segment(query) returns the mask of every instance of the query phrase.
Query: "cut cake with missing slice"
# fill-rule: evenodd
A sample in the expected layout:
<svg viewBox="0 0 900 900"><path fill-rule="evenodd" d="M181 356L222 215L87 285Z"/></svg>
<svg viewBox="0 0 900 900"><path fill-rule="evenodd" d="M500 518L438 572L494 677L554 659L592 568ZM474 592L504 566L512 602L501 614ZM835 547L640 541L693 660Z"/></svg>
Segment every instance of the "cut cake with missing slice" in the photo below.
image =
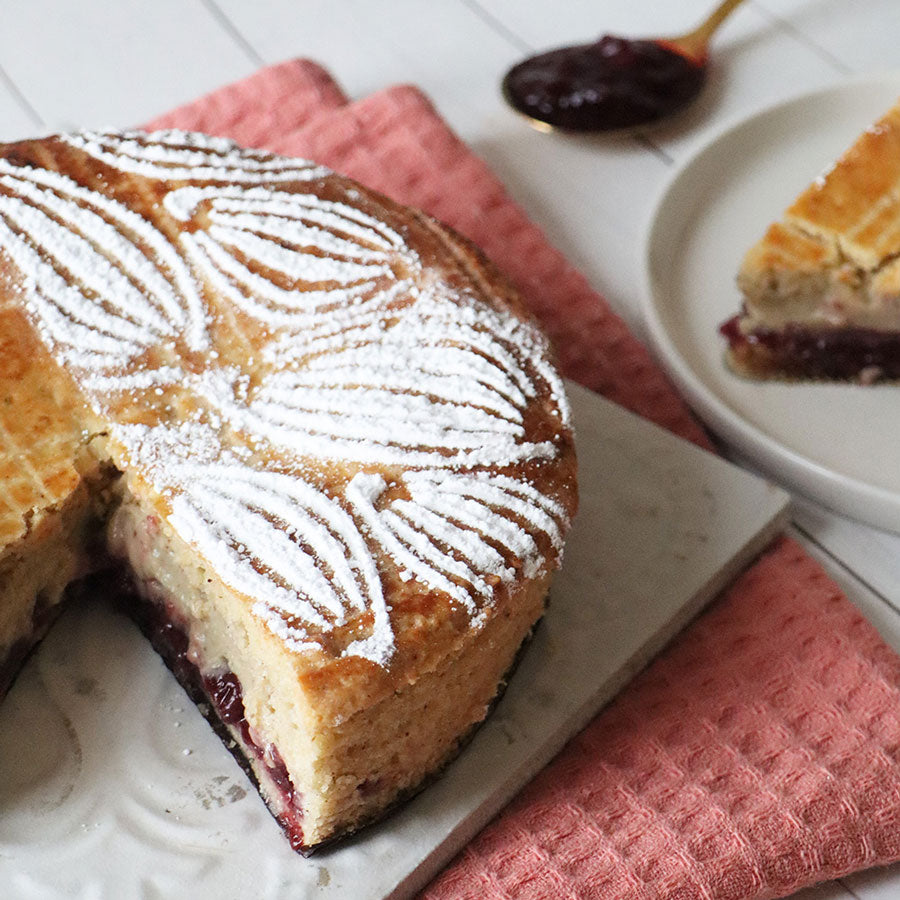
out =
<svg viewBox="0 0 900 900"><path fill-rule="evenodd" d="M855 380L864 383L900 377L900 102L866 130L832 167L803 191L785 213L746 254L737 277L743 297L743 311L721 326L728 343L728 362L738 373L757 378L795 378Z"/></svg>
<svg viewBox="0 0 900 900"><path fill-rule="evenodd" d="M135 590L123 600L192 697L207 702L220 730L237 748L295 849L307 851L372 821L442 768L489 709L523 641L539 618L577 501L575 458L563 384L550 361L547 343L507 283L472 246L440 224L314 164L239 148L227 141L175 131L155 133L86 132L0 145L0 693L7 688L25 654L47 628L70 582L114 559Z"/></svg>

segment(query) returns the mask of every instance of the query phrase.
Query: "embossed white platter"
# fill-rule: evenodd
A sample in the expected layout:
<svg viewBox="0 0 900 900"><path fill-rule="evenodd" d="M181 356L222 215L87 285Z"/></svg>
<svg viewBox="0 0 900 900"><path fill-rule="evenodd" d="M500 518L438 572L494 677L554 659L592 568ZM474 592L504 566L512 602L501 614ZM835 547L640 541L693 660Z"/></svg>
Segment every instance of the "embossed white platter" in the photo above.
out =
<svg viewBox="0 0 900 900"><path fill-rule="evenodd" d="M294 854L240 769L134 627L99 599L68 610L33 656L0 709L0 895L6 900L128 900L190 896L196 900L406 897L425 884L604 703L769 541L786 520L787 494L574 385L569 385L578 435L582 507L567 546L565 564L554 585L547 614L497 709L445 775L393 816L342 845L306 860Z"/></svg>
<svg viewBox="0 0 900 900"><path fill-rule="evenodd" d="M774 106L729 125L713 137L673 175L660 200L648 235L644 312L656 350L689 402L714 430L764 473L837 511L882 528L900 532L900 418L897 414L900 390L896 385L758 383L739 377L726 368L718 325L738 311L741 300L734 278L744 253L791 202L792 198L853 142L860 132L884 113L900 95L900 72L853 80Z"/></svg>

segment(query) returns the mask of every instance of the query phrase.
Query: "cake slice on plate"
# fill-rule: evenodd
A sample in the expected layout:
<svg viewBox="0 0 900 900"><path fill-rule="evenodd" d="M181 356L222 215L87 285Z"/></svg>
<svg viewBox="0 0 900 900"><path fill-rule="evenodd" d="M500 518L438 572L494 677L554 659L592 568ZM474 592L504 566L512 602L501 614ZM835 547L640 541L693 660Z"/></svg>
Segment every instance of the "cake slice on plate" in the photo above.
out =
<svg viewBox="0 0 900 900"><path fill-rule="evenodd" d="M900 377L900 103L865 131L832 167L805 189L783 215L746 254L737 278L743 297L743 311L721 327L729 343L728 362L738 373L758 378L844 379L866 383Z"/></svg>

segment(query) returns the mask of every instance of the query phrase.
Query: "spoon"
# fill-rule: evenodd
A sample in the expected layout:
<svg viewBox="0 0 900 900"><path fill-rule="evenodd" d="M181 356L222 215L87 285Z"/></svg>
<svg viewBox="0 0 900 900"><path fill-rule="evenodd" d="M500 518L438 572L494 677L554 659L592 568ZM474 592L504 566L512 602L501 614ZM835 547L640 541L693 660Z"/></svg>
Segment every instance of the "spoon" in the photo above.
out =
<svg viewBox="0 0 900 900"><path fill-rule="evenodd" d="M556 129L581 132L605 131L649 124L682 109L698 95L706 79L709 41L716 29L743 0L724 0L695 30L674 38L634 39L605 35L594 43L560 48L525 59L509 70L502 82L502 91L507 102L541 131Z"/></svg>

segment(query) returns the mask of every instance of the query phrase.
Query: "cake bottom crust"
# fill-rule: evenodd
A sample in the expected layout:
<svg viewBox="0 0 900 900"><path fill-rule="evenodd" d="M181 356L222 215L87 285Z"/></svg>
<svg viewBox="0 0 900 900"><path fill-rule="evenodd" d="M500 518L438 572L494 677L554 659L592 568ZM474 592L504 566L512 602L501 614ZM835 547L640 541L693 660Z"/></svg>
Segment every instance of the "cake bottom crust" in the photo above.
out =
<svg viewBox="0 0 900 900"><path fill-rule="evenodd" d="M728 360L731 367L739 374L762 379L782 378L855 381L866 384L900 378L900 332L858 327L841 328L815 327L790 324L781 329L759 327L746 331L741 327L742 317L737 315L722 325L720 331L729 343Z"/></svg>

